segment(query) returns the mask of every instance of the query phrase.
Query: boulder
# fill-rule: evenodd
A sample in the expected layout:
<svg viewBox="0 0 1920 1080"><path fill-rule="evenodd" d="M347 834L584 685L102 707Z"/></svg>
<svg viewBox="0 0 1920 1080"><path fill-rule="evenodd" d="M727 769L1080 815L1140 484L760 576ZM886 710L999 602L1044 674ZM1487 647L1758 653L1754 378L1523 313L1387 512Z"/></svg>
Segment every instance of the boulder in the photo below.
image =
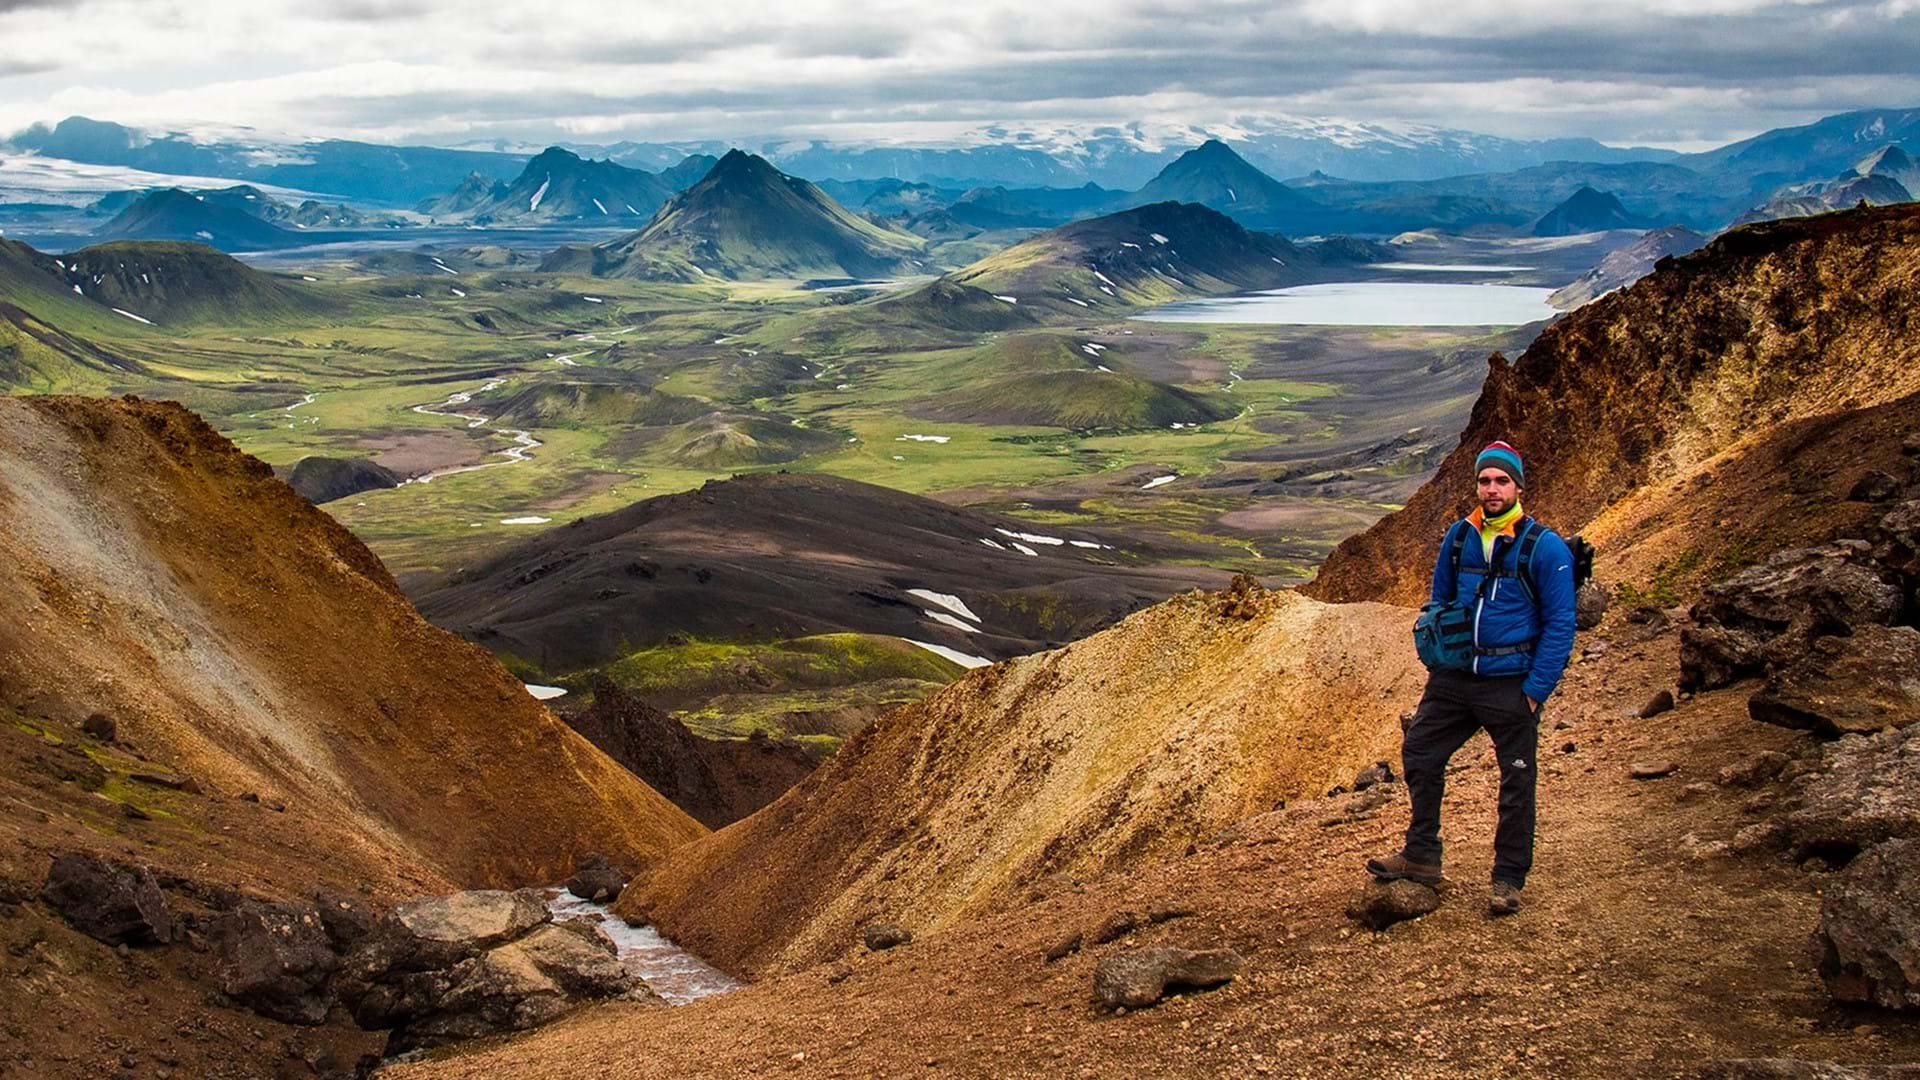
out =
<svg viewBox="0 0 1920 1080"><path fill-rule="evenodd" d="M1748 701L1753 719L1790 728L1811 731L1826 737L1905 726L1920 720L1920 630L1904 626L1887 627L1871 625L1859 628L1849 637L1818 637L1807 653L1772 673L1763 688Z"/></svg>
<svg viewBox="0 0 1920 1080"><path fill-rule="evenodd" d="M216 950L216 975L223 993L263 1016L295 1024L316 1025L323 1023L334 1000L327 983L341 961L317 906L267 903L250 900L215 921L210 934Z"/></svg>
<svg viewBox="0 0 1920 1080"><path fill-rule="evenodd" d="M513 940L551 919L551 914L538 893L531 891L473 890L401 904L395 908L393 915L406 932L423 941L452 946L471 952Z"/></svg>
<svg viewBox="0 0 1920 1080"><path fill-rule="evenodd" d="M870 951L882 951L912 942L911 932L894 924L886 923L876 923L868 926L863 933L863 942Z"/></svg>
<svg viewBox="0 0 1920 1080"><path fill-rule="evenodd" d="M1920 726L1870 735L1849 735L1823 747L1820 764L1798 782L1796 804L1784 817L1789 847L1799 859L1815 855L1838 857L1838 861L1885 841L1920 836Z"/></svg>
<svg viewBox="0 0 1920 1080"><path fill-rule="evenodd" d="M1631 763L1628 768L1628 777L1637 780L1650 780L1664 778L1679 770L1679 763L1668 760L1652 761Z"/></svg>
<svg viewBox="0 0 1920 1080"><path fill-rule="evenodd" d="M1597 582L1589 581L1578 589L1576 596L1576 628L1580 630L1592 630L1600 625L1610 605L1610 596L1607 590Z"/></svg>
<svg viewBox="0 0 1920 1080"><path fill-rule="evenodd" d="M1840 541L1818 548L1788 549L1706 590L1704 598L1691 609L1692 625L1682 632L1680 689L1691 691L1717 688L1762 673L1804 654L1808 642L1817 635L1848 634L1866 626L1893 624L1906 604L1902 587L1871 559L1865 541Z"/></svg>
<svg viewBox="0 0 1920 1080"><path fill-rule="evenodd" d="M1874 533L1874 553L1878 561L1910 575L1920 572L1920 499L1910 499L1895 506L1882 516Z"/></svg>
<svg viewBox="0 0 1920 1080"><path fill-rule="evenodd" d="M1898 479L1886 472L1879 470L1869 470L1850 489L1847 497L1848 501L1871 502L1876 503L1890 501L1899 494L1901 485Z"/></svg>
<svg viewBox="0 0 1920 1080"><path fill-rule="evenodd" d="M1390 784L1395 782L1396 778L1389 761L1380 760L1357 774L1351 788L1356 792L1363 791L1377 784Z"/></svg>
<svg viewBox="0 0 1920 1080"><path fill-rule="evenodd" d="M1719 782L1725 786L1755 787L1774 779L1787 767L1791 760L1785 753L1770 750L1763 751L1744 761L1723 768L1718 775Z"/></svg>
<svg viewBox="0 0 1920 1080"><path fill-rule="evenodd" d="M81 729L84 734L103 743L114 742L117 735L117 723L111 716L97 712L89 715L82 723Z"/></svg>
<svg viewBox="0 0 1920 1080"><path fill-rule="evenodd" d="M613 867L605 855L592 852L582 860L565 884L567 891L577 898L610 904L616 900L625 888L627 877Z"/></svg>
<svg viewBox="0 0 1920 1080"><path fill-rule="evenodd" d="M1347 916L1373 930L1379 931L1401 922L1417 918L1436 910L1441 902L1437 891L1430 886L1406 880L1388 882L1370 881L1347 908Z"/></svg>
<svg viewBox="0 0 1920 1080"><path fill-rule="evenodd" d="M1220 985L1231 980L1245 966L1242 957L1231 949L1195 950L1163 946L1118 952L1102 959L1096 968L1093 983L1096 1000L1106 1007L1141 1008L1158 1002L1170 989L1182 987L1205 988Z"/></svg>
<svg viewBox="0 0 1920 1080"><path fill-rule="evenodd" d="M1705 1063L1695 1074L1700 1080L1920 1080L1920 1064L1892 1065L1851 1065L1780 1058L1762 1059L1727 1059Z"/></svg>
<svg viewBox="0 0 1920 1080"><path fill-rule="evenodd" d="M1832 996L1839 1001L1920 1012L1920 838L1882 843L1853 860L1833 879L1823 898L1817 942L1821 950L1820 972Z"/></svg>
<svg viewBox="0 0 1920 1080"><path fill-rule="evenodd" d="M152 871L144 866L132 867L76 852L56 857L40 891L40 898L84 934L111 945L165 943L176 938L176 924Z"/></svg>
<svg viewBox="0 0 1920 1080"><path fill-rule="evenodd" d="M1672 691L1663 689L1655 694L1638 712L1639 718L1649 719L1671 710L1675 705L1675 699Z"/></svg>
<svg viewBox="0 0 1920 1080"><path fill-rule="evenodd" d="M617 996L634 989L636 982L619 962L614 945L591 926L579 923L543 925L523 937L485 951L445 971L415 974L376 1002L364 1003L356 1019L377 1019L394 1028L389 1048L396 1051L434 1046L458 1040L527 1029L549 1022L587 1002Z"/></svg>
<svg viewBox="0 0 1920 1080"><path fill-rule="evenodd" d="M314 906L335 950L344 954L357 947L381 927L386 916L362 897L336 891L323 889L315 894Z"/></svg>

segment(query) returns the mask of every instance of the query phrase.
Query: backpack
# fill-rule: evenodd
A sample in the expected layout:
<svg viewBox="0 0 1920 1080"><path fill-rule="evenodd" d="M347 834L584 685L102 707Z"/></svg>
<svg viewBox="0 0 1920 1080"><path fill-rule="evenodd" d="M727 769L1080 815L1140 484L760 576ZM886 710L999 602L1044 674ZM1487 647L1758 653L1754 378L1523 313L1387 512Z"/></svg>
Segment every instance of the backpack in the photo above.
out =
<svg viewBox="0 0 1920 1080"><path fill-rule="evenodd" d="M1530 517L1521 518L1515 568L1493 567L1484 575L1471 600L1465 605L1450 601L1427 601L1413 626L1417 656L1429 670L1472 671L1475 656L1499 654L1513 649L1482 649L1474 645L1474 612L1490 581L1502 578L1517 578L1531 603L1539 603L1531 575L1533 555L1546 528ZM1574 558L1573 570L1576 589L1591 578L1595 548L1577 536L1567 542ZM1462 554L1472 529L1463 523L1453 527L1447 540L1451 565L1456 578L1460 570Z"/></svg>

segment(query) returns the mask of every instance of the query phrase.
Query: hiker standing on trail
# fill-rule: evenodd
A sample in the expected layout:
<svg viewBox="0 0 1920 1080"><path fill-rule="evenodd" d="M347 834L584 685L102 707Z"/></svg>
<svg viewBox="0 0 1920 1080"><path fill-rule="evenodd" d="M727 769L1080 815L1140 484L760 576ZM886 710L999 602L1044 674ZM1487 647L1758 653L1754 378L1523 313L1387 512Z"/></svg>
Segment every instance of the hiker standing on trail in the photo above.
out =
<svg viewBox="0 0 1920 1080"><path fill-rule="evenodd" d="M1540 711L1561 677L1572 649L1576 629L1574 559L1570 546L1556 533L1525 515L1520 500L1525 484L1522 457L1509 443L1495 441L1476 458L1476 509L1446 532L1434 567L1430 599L1415 626L1416 647L1431 676L1403 740L1403 768L1413 811L1401 853L1367 860L1367 869L1379 880L1407 879L1432 885L1442 878L1441 811L1447 765L1452 755L1478 730L1486 729L1498 754L1501 776L1489 912L1495 916L1517 913L1532 860L1535 827L1536 759Z"/></svg>

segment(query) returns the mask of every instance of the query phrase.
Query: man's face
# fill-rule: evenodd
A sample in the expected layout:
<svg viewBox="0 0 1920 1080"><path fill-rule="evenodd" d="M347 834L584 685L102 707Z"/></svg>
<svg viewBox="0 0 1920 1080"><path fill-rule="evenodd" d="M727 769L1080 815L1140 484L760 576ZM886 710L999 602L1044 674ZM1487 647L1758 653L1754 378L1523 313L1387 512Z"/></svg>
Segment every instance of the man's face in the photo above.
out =
<svg viewBox="0 0 1920 1080"><path fill-rule="evenodd" d="M1490 517L1503 513L1515 503L1520 490L1510 475L1500 468L1488 467L1480 471L1477 477L1477 494L1484 515Z"/></svg>

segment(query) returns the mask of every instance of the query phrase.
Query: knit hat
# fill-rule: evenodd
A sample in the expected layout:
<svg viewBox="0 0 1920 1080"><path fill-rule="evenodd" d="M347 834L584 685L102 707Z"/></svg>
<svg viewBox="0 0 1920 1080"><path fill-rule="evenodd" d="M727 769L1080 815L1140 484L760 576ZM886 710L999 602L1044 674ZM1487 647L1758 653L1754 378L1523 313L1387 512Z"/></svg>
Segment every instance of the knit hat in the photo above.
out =
<svg viewBox="0 0 1920 1080"><path fill-rule="evenodd" d="M1516 449L1504 441L1495 441L1488 444L1475 459L1475 474L1490 466L1506 472L1518 486L1524 487L1525 482L1521 457Z"/></svg>

